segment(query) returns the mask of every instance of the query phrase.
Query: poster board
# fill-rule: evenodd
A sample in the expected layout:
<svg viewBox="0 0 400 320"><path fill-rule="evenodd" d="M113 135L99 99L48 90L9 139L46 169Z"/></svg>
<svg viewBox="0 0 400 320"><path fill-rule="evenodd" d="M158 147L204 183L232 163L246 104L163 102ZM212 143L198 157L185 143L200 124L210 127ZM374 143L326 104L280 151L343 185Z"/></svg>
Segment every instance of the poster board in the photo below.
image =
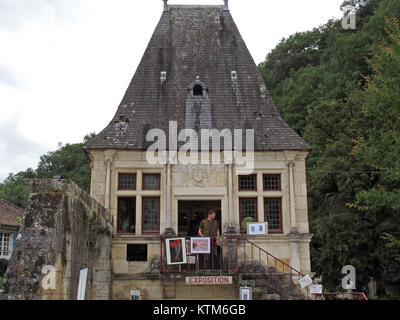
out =
<svg viewBox="0 0 400 320"><path fill-rule="evenodd" d="M308 286L313 282L310 276L307 273L307 275L300 279L299 282L302 288L304 288Z"/></svg>
<svg viewBox="0 0 400 320"><path fill-rule="evenodd" d="M322 285L316 284L311 284L309 287L311 295L312 294L322 294Z"/></svg>
<svg viewBox="0 0 400 320"><path fill-rule="evenodd" d="M187 262L187 254L186 243L185 238L181 237L183 238L169 238L165 240L166 242L166 250L167 264L170 265L186 264Z"/></svg>
<svg viewBox="0 0 400 320"><path fill-rule="evenodd" d="M141 300L141 291L139 290L131 290L130 293L130 300Z"/></svg>
<svg viewBox="0 0 400 320"><path fill-rule="evenodd" d="M265 221L265 223L248 223L247 225L248 231L247 229L247 234L252 235L267 235L268 225Z"/></svg>
<svg viewBox="0 0 400 320"><path fill-rule="evenodd" d="M252 288L250 287L241 287L240 290L240 300L252 300Z"/></svg>
<svg viewBox="0 0 400 320"><path fill-rule="evenodd" d="M190 252L192 255L199 254L210 254L211 250L211 239L208 237L192 237L190 240Z"/></svg>

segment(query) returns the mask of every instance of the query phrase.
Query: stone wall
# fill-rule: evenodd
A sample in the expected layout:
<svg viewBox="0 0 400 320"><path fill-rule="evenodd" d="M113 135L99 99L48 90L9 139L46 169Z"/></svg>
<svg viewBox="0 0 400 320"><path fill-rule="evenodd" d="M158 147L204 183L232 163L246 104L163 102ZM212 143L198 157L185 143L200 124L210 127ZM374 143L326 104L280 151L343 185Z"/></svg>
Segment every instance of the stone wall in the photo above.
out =
<svg viewBox="0 0 400 320"><path fill-rule="evenodd" d="M113 223L111 214L70 180L37 179L29 181L31 192L18 238L15 250L12 255L3 286L4 292L3 299L16 300L73 300L77 298L80 270L88 267L88 274L85 299L90 300L110 299L112 295L111 276L111 251ZM48 281L54 275L54 282Z"/></svg>

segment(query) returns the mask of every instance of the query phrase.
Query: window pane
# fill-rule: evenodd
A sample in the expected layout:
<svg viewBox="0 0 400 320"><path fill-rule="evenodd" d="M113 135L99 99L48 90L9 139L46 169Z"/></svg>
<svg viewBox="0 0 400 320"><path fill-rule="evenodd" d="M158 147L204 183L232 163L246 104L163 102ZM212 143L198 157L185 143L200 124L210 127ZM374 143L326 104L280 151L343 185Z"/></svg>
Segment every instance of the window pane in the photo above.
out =
<svg viewBox="0 0 400 320"><path fill-rule="evenodd" d="M256 177L255 175L251 175L249 176L240 176L239 179L239 190L256 190Z"/></svg>
<svg viewBox="0 0 400 320"><path fill-rule="evenodd" d="M271 191L275 191L280 190L280 175L264 175L264 190Z"/></svg>
<svg viewBox="0 0 400 320"><path fill-rule="evenodd" d="M5 233L0 233L0 256L2 256L7 257L9 254L9 234Z"/></svg>
<svg viewBox="0 0 400 320"><path fill-rule="evenodd" d="M271 231L282 231L281 210L281 199L265 199L265 219L268 223L268 229Z"/></svg>
<svg viewBox="0 0 400 320"><path fill-rule="evenodd" d="M157 174L153 175L149 175L147 174L143 176L144 178L143 189L146 190L159 190L160 188L160 175Z"/></svg>
<svg viewBox="0 0 400 320"><path fill-rule="evenodd" d="M247 217L253 217L256 221L257 219L257 199L240 199L240 206L241 218L242 220Z"/></svg>
<svg viewBox="0 0 400 320"><path fill-rule="evenodd" d="M155 232L159 231L159 213L160 199L158 198L143 198L143 230L144 232L155 231Z"/></svg>
<svg viewBox="0 0 400 320"><path fill-rule="evenodd" d="M136 217L136 198L119 198L118 200L119 204L118 208L119 212L119 219L118 232L133 233L135 233Z"/></svg>
<svg viewBox="0 0 400 320"><path fill-rule="evenodd" d="M119 177L119 190L135 190L136 188L136 175L134 174L120 174Z"/></svg>

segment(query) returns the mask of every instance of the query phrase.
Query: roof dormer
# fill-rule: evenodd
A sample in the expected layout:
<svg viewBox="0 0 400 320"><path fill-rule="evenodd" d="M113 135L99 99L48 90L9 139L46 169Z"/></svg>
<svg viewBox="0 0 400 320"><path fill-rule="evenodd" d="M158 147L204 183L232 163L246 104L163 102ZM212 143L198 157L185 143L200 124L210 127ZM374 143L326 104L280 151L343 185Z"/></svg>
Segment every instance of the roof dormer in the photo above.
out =
<svg viewBox="0 0 400 320"><path fill-rule="evenodd" d="M189 98L208 98L208 89L207 85L203 82L201 81L199 76L197 76L195 81L188 87L189 94Z"/></svg>

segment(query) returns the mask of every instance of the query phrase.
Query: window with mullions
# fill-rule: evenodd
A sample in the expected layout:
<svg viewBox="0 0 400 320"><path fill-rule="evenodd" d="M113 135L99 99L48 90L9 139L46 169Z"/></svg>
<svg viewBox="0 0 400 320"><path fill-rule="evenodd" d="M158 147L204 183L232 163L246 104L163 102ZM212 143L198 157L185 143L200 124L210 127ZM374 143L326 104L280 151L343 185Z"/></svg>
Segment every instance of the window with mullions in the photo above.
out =
<svg viewBox="0 0 400 320"><path fill-rule="evenodd" d="M0 257L8 257L9 253L10 241L10 234L6 233L0 233Z"/></svg>
<svg viewBox="0 0 400 320"><path fill-rule="evenodd" d="M263 185L264 191L280 191L281 189L281 182L280 175L276 175L264 174L263 177Z"/></svg>
<svg viewBox="0 0 400 320"><path fill-rule="evenodd" d="M159 233L160 223L160 197L142 197L142 219L143 227L142 229L143 233Z"/></svg>
<svg viewBox="0 0 400 320"><path fill-rule="evenodd" d="M135 234L136 220L136 197L130 198L125 198L120 197L122 198L118 198L118 228L117 232L122 233Z"/></svg>
<svg viewBox="0 0 400 320"><path fill-rule="evenodd" d="M160 174L144 174L143 177L143 190L160 190Z"/></svg>
<svg viewBox="0 0 400 320"><path fill-rule="evenodd" d="M257 189L257 182L256 175L242 175L240 176L239 177L239 191L256 191Z"/></svg>
<svg viewBox="0 0 400 320"><path fill-rule="evenodd" d="M119 176L118 189L121 190L136 190L136 174L124 174L120 173Z"/></svg>
<svg viewBox="0 0 400 320"><path fill-rule="evenodd" d="M254 218L254 222L258 220L257 211L257 199L255 198L240 198L242 199L239 199L240 221L240 225L244 219L248 217Z"/></svg>
<svg viewBox="0 0 400 320"><path fill-rule="evenodd" d="M269 233L281 233L283 232L282 221L282 201L281 199L277 199L265 198L264 201L265 221L269 222L268 223L268 229Z"/></svg>

